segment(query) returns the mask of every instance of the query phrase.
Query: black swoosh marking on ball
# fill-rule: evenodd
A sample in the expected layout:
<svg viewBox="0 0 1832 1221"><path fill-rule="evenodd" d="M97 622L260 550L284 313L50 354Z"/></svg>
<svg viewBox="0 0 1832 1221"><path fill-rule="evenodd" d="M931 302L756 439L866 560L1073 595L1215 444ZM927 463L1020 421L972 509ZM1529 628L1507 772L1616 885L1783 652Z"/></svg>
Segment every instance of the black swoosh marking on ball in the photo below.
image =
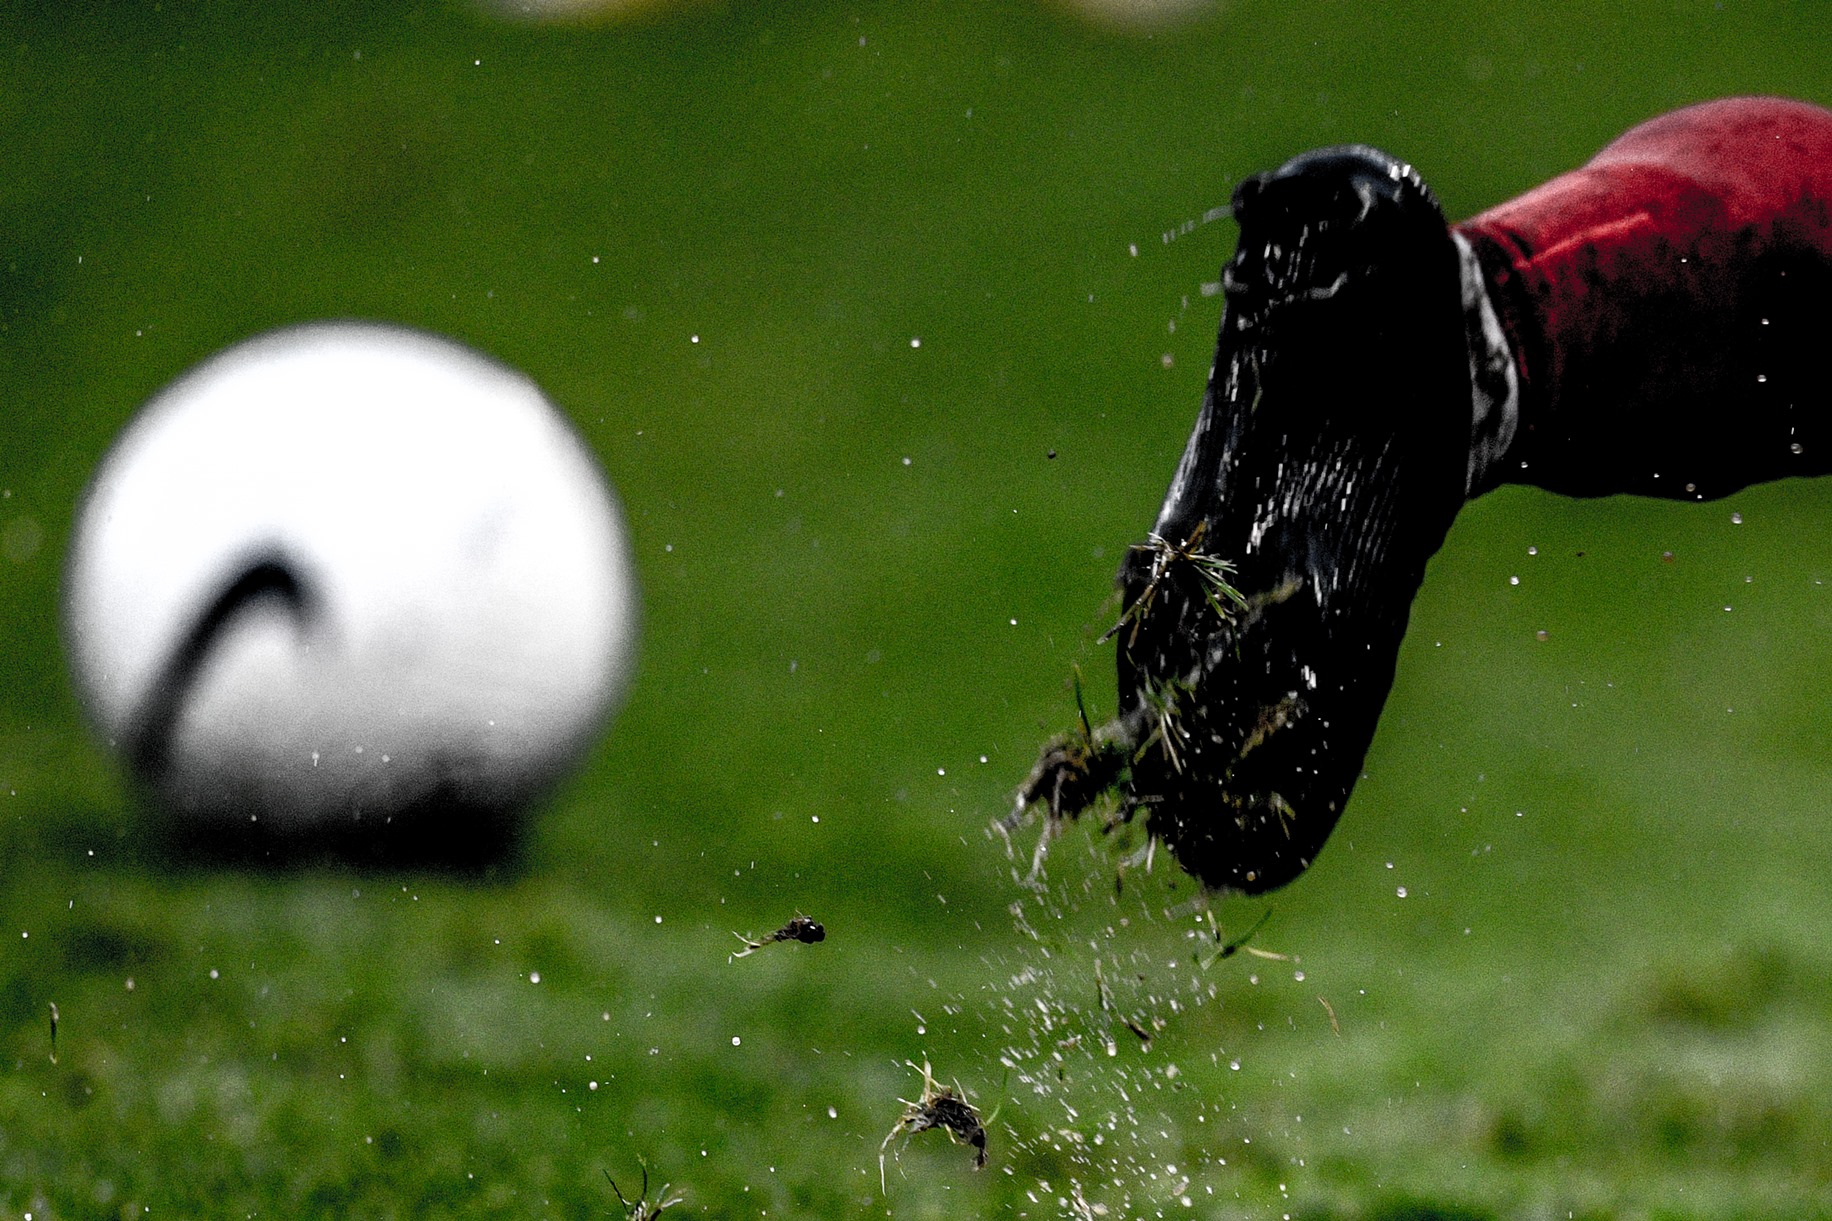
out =
<svg viewBox="0 0 1832 1221"><path fill-rule="evenodd" d="M205 608L154 679L135 714L128 721L126 752L136 772L148 781L160 780L169 764L178 719L210 655L224 634L247 611L270 601L287 609L302 629L314 623L321 609L317 592L280 549L266 549L252 554L238 573Z"/></svg>

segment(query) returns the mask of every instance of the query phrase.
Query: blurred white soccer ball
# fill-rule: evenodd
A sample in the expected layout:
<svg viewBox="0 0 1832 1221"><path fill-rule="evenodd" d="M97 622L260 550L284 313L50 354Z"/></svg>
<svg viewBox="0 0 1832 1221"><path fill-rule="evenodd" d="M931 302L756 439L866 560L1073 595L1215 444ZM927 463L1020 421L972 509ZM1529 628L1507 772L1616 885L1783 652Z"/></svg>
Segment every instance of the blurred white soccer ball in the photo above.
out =
<svg viewBox="0 0 1832 1221"><path fill-rule="evenodd" d="M180 815L225 830L254 823L282 836L412 827L429 834L512 813L567 771L595 739L629 676L638 600L623 520L609 486L578 437L529 379L452 341L392 326L343 322L295 326L234 346L187 373L145 405L98 466L75 523L64 587L65 633L78 690L92 720L133 769Z"/></svg>

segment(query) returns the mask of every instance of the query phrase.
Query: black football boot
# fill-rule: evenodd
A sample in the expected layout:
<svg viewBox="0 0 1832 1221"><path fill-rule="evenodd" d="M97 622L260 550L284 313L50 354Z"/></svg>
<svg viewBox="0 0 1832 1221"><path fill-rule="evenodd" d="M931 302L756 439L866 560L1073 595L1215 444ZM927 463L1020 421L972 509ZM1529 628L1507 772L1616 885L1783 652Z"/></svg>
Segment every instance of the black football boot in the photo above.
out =
<svg viewBox="0 0 1832 1221"><path fill-rule="evenodd" d="M1200 414L1150 538L1130 551L1119 572L1124 611L1114 630L1121 701L1117 722L1052 744L1019 794L1016 815L1041 804L1058 820L1116 789L1122 817L1143 816L1184 868L1212 889L1258 893L1286 884L1311 864L1344 809L1388 694L1412 599L1466 494L1485 476L1472 452L1508 439L1481 436L1496 413L1475 409L1467 249L1454 240L1436 201L1411 167L1370 147L1352 146L1311 152L1240 184L1233 201L1240 243L1222 275L1226 301L1216 355Z"/></svg>

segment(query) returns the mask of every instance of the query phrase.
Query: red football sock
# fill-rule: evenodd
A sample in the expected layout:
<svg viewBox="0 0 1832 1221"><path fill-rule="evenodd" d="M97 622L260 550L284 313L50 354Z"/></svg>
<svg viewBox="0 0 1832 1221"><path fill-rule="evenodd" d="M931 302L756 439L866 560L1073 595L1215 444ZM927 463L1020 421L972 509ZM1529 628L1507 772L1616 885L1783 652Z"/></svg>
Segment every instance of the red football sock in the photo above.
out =
<svg viewBox="0 0 1832 1221"><path fill-rule="evenodd" d="M1703 499L1781 475L1832 472L1832 379L1826 373L1832 341L1832 111L1780 98L1735 98L1684 108L1638 126L1611 143L1585 165L1455 227L1475 247L1517 362L1521 385L1519 427L1501 476L1580 496L1624 492Z"/></svg>

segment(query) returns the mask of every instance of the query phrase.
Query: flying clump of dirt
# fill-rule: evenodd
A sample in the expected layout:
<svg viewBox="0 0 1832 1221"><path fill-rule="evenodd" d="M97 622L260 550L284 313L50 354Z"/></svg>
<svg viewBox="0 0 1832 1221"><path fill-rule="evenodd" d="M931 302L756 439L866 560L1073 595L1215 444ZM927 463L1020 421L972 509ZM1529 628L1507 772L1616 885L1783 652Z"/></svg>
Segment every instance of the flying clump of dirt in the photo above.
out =
<svg viewBox="0 0 1832 1221"><path fill-rule="evenodd" d="M882 1191L884 1187L884 1153L899 1135L908 1137L933 1129L943 1130L954 1143L965 1143L975 1150L973 1166L977 1169L984 1168L988 1159L986 1129L976 1109L967 1100L958 1084L940 1085L935 1081L930 1064L926 1060L921 1067L923 1086L919 1099L914 1101L900 1099L905 1105L905 1111L881 1143L879 1158Z"/></svg>
<svg viewBox="0 0 1832 1221"><path fill-rule="evenodd" d="M822 942L826 936L825 926L804 914L798 914L780 928L760 939L753 940L741 934L734 933L743 944L743 948L729 955L732 960L746 957L770 945L790 941L811 945Z"/></svg>

